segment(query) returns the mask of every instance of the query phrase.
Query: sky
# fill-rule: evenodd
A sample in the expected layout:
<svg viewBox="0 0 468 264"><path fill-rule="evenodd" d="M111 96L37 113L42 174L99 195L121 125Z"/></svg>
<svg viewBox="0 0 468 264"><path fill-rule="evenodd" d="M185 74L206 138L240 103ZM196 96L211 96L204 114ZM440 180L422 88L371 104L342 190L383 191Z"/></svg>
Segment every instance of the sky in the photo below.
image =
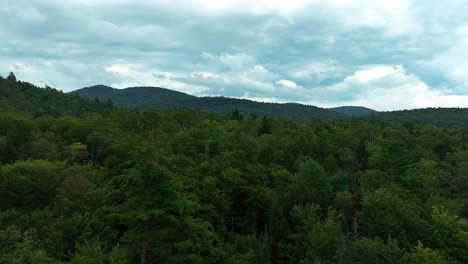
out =
<svg viewBox="0 0 468 264"><path fill-rule="evenodd" d="M379 110L390 110L432 107L468 107L468 14L465 0L309 0L140 0L4 0L0 6L0 74L5 76L12 70L18 79L30 82L42 87L48 85L66 92L98 84L121 88L137 86L159 86L200 96L225 96L271 102L295 102L326 107L345 105L365 106Z"/></svg>

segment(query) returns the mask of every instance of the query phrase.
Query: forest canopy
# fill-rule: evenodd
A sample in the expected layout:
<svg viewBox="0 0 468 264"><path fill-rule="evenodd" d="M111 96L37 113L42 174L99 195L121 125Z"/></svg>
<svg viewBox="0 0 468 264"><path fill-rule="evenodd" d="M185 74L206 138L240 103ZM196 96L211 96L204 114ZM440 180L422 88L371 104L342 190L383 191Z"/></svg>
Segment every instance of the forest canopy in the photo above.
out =
<svg viewBox="0 0 468 264"><path fill-rule="evenodd" d="M106 263L113 264L138 263L468 263L468 129L409 123L401 124L373 120L296 121L252 114L243 115L238 112L223 115L191 110L142 111L114 107L111 101L87 99L19 81L10 76L0 80L0 263Z"/></svg>

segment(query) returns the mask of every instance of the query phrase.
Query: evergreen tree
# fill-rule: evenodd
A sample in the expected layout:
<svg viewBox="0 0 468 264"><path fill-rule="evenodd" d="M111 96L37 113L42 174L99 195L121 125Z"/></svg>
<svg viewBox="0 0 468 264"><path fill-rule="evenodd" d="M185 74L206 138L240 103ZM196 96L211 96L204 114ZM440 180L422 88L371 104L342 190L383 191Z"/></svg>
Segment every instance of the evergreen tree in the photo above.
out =
<svg viewBox="0 0 468 264"><path fill-rule="evenodd" d="M17 80L15 74L12 72L10 72L7 78L7 80L14 82L18 81Z"/></svg>
<svg viewBox="0 0 468 264"><path fill-rule="evenodd" d="M211 245L211 237L207 224L192 216L198 205L189 199L181 192L180 183L174 175L164 166L146 158L126 174L121 177L122 183L120 190L123 200L122 205L118 207L117 215L121 222L127 229L124 235L124 240L138 253L141 264L151 263L157 260L166 263L201 263L201 256L208 253Z"/></svg>
<svg viewBox="0 0 468 264"><path fill-rule="evenodd" d="M234 112L233 112L231 116L231 120L235 120L239 122L241 122L243 120L243 116L239 113L238 109L236 108Z"/></svg>
<svg viewBox="0 0 468 264"><path fill-rule="evenodd" d="M258 135L268 134L271 133L271 122L269 118L265 116L261 119L260 125L258 131Z"/></svg>

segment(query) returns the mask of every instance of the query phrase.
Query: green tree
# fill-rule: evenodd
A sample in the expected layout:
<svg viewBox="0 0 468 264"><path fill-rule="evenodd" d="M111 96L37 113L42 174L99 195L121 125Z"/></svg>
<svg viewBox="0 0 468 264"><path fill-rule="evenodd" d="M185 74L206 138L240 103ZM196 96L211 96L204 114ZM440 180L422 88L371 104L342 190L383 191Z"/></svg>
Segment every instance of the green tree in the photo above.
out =
<svg viewBox="0 0 468 264"><path fill-rule="evenodd" d="M271 125L272 127L271 121L269 117L263 116L261 120L260 125L258 129L258 135L269 134L271 133Z"/></svg>
<svg viewBox="0 0 468 264"><path fill-rule="evenodd" d="M17 152L15 148L14 144L10 138L4 136L0 136L0 164L7 163L15 160Z"/></svg>
<svg viewBox="0 0 468 264"><path fill-rule="evenodd" d="M291 212L293 231L285 241L281 242L280 251L280 255L287 259L288 263L316 263L321 261L330 262L336 260L339 251L344 245L345 238L341 231L340 218L333 210L329 210L324 218L320 211L320 206L312 204L313 205L295 206Z"/></svg>
<svg viewBox="0 0 468 264"><path fill-rule="evenodd" d="M326 176L322 166L314 160L308 158L299 165L298 172L293 177L290 191L291 195L291 201L295 204L299 204L318 203L323 206L328 204L332 198L332 194L331 177Z"/></svg>
<svg viewBox="0 0 468 264"><path fill-rule="evenodd" d="M230 119L233 120L235 120L239 122L242 122L243 118L243 116L239 113L238 109L235 109L235 110L231 115Z"/></svg>
<svg viewBox="0 0 468 264"><path fill-rule="evenodd" d="M87 162L88 160L89 154L87 148L87 146L81 143L72 143L74 144L70 145L70 160L72 163L79 164L83 164Z"/></svg>
<svg viewBox="0 0 468 264"><path fill-rule="evenodd" d="M406 254L403 258L403 263L412 264L442 264L447 263L437 252L429 248L425 248L419 240L417 246L413 249L411 253Z"/></svg>
<svg viewBox="0 0 468 264"><path fill-rule="evenodd" d="M396 241L390 239L385 242L380 239L372 239L364 237L356 240L348 240L346 247L341 258L344 263L360 263L364 264L371 263L385 263L392 264L399 263L403 264L404 262L401 261L404 254L405 254L404 250L399 247Z"/></svg>
<svg viewBox="0 0 468 264"><path fill-rule="evenodd" d="M144 160L135 167L122 176L120 190L123 200L122 205L118 207L117 216L122 224L128 228L123 237L124 241L137 248L133 249L139 252L140 263L149 263L156 260L168 263L201 263L201 254L207 254L213 238L208 230L208 225L192 215L197 207L196 203L187 198L181 191L180 183L172 173L164 166L154 160Z"/></svg>
<svg viewBox="0 0 468 264"><path fill-rule="evenodd" d="M92 185L85 177L73 175L65 178L57 189L57 196L55 197L54 210L57 214L62 215L69 215L78 209L83 203L82 199L87 192L91 190Z"/></svg>
<svg viewBox="0 0 468 264"><path fill-rule="evenodd" d="M369 158L369 169L375 169L380 170L384 172L386 178L387 184L393 184L399 181L406 171L408 169L414 166L414 157L411 152L406 149L400 142L387 140L380 144L368 144Z"/></svg>
<svg viewBox="0 0 468 264"><path fill-rule="evenodd" d="M7 80L14 82L18 81L17 80L15 74L12 72L10 72L7 78Z"/></svg>
<svg viewBox="0 0 468 264"><path fill-rule="evenodd" d="M468 263L468 224L466 220L450 213L445 208L435 207L433 209L431 222L433 229L431 240L427 242L431 245L432 248L437 248L442 253L447 256L450 256L457 259L461 263Z"/></svg>
<svg viewBox="0 0 468 264"><path fill-rule="evenodd" d="M126 264L130 263L129 256L130 255L127 249L124 247L120 245L117 245L112 248L111 252L109 252L108 257L109 264Z"/></svg>
<svg viewBox="0 0 468 264"><path fill-rule="evenodd" d="M63 164L40 160L30 160L28 161L21 161L0 167L0 209L17 208L28 209L43 208L52 205L56 193L56 189L60 183L61 179L58 172L63 168Z"/></svg>
<svg viewBox="0 0 468 264"><path fill-rule="evenodd" d="M390 237L398 241L400 245L407 248L419 238L431 236L428 221L421 214L423 213L422 208L417 206L416 201L411 200L411 196L407 196L390 189L378 189L378 190L367 192L364 195L362 202L362 210L359 217L363 220L364 227L368 235L379 236L383 241Z"/></svg>
<svg viewBox="0 0 468 264"><path fill-rule="evenodd" d="M106 255L103 251L102 247L100 243L96 241L92 242L86 242L83 244L76 244L76 251L74 255L70 258L70 264L106 264Z"/></svg>
<svg viewBox="0 0 468 264"><path fill-rule="evenodd" d="M0 263L10 264L58 264L62 262L52 259L43 249L38 248L38 238L36 230L31 229L23 233L15 226L11 226L4 231L0 231Z"/></svg>

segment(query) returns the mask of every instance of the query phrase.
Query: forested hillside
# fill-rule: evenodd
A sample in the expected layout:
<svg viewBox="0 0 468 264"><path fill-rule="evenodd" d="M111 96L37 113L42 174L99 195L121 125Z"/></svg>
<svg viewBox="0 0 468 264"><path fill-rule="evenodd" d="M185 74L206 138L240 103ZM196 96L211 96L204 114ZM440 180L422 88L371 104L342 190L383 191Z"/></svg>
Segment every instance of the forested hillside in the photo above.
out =
<svg viewBox="0 0 468 264"><path fill-rule="evenodd" d="M414 264L437 263L468 263L468 130L427 125L400 125L371 120L367 121L296 121L251 115L242 116L237 112L221 115L189 110L149 112L113 108L110 103L82 99L51 89L38 88L11 77L7 79L0 78L0 225L0 263L60 264L105 263L113 264L136 263L406 263Z"/></svg>
<svg viewBox="0 0 468 264"><path fill-rule="evenodd" d="M340 113L345 114L349 116L358 117L365 116L369 116L374 113L377 113L377 111L366 107L358 106L340 106L342 107L337 107L329 108L329 110Z"/></svg>
<svg viewBox="0 0 468 264"><path fill-rule="evenodd" d="M10 73L8 77L4 79L0 77L1 84L0 95L0 110L2 113L9 112L19 112L31 115L35 117L45 115L55 116L71 114L75 115L90 112L104 112L112 106L112 102L107 100L105 104L84 99L76 95L66 94L50 87L40 88L27 82L17 81L14 74Z"/></svg>
<svg viewBox="0 0 468 264"><path fill-rule="evenodd" d="M122 89L116 89L106 86L100 85L86 88L71 92L83 97L92 99L97 98L104 100L112 100L116 105L131 108L135 108L141 110L193 109L222 114L229 114L236 110L243 115L247 115L254 113L260 116L266 115L274 117L300 120L317 119L325 120L336 119L345 119L350 117L346 114L313 106L290 103L286 104L254 102L250 100L221 97L197 97L183 93L163 88L153 87L138 87Z"/></svg>
<svg viewBox="0 0 468 264"><path fill-rule="evenodd" d="M246 116L252 114L259 116L268 116L287 119L302 120L316 119L325 120L340 120L347 119L378 120L395 123L405 124L430 124L447 127L468 128L468 108L431 108L395 111L379 112L372 109L360 106L348 106L336 107L327 109L313 106L292 103L282 104L257 102L248 100L222 97L197 97L168 89L153 87L137 87L118 90L107 86L99 85L78 90L71 93L86 98L108 102L112 102L118 106L142 110L157 110L194 109L221 114L229 114L237 110L240 115Z"/></svg>
<svg viewBox="0 0 468 264"><path fill-rule="evenodd" d="M389 122L407 123L414 124L431 124L440 126L451 127L468 128L468 108L426 108L424 109L402 110L398 111L386 112L373 113L370 118L376 119Z"/></svg>

